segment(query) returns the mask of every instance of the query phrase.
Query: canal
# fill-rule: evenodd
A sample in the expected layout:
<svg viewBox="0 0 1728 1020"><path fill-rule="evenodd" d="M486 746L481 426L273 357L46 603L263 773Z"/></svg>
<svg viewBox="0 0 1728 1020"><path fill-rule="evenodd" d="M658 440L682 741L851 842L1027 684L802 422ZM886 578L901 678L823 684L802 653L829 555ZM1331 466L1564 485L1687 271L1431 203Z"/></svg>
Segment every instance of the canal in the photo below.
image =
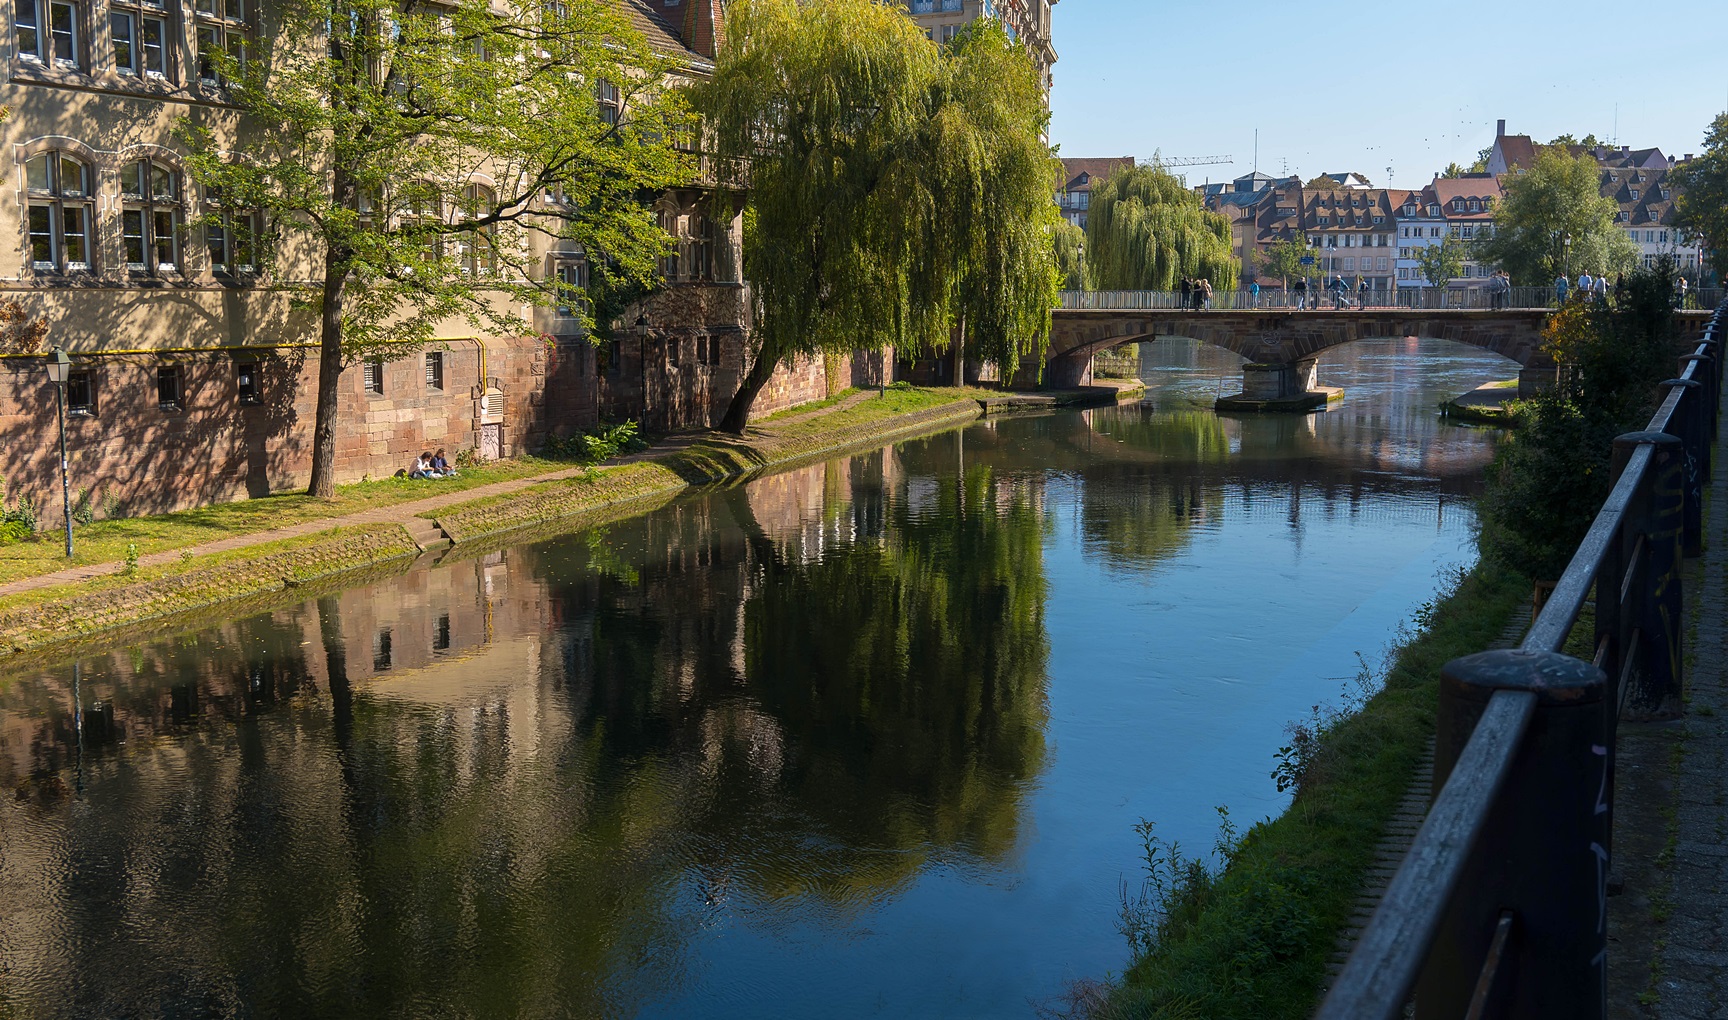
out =
<svg viewBox="0 0 1728 1020"><path fill-rule="evenodd" d="M1329 351L1320 378L1349 392L1325 415L1255 418L1216 417L1209 401L1239 373L1233 354L1177 340L1145 346L1146 401L1114 408L995 421L680 499L647 515L591 531L446 562L271 612L0 675L0 1017L1012 1017L1127 962L1116 924L1123 882L1137 883L1137 820L1190 848L1210 847L1221 804L1242 827L1283 808L1269 775L1286 723L1342 696L1450 571L1473 561L1470 505L1495 435L1438 422L1437 402L1516 370L1501 359L1442 341L1380 340Z"/></svg>

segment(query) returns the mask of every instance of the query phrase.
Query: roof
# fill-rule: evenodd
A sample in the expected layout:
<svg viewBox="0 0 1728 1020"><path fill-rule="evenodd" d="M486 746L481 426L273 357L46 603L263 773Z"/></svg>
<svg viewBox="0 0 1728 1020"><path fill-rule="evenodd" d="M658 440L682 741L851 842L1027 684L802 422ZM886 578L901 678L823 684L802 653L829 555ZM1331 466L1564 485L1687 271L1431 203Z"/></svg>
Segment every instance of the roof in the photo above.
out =
<svg viewBox="0 0 1728 1020"><path fill-rule="evenodd" d="M1091 179L1108 176L1111 172L1122 167L1135 165L1136 161L1131 155L1122 157L1062 158L1064 170L1064 184L1062 190L1067 191L1089 190ZM1079 182L1082 177L1086 178L1084 183Z"/></svg>
<svg viewBox="0 0 1728 1020"><path fill-rule="evenodd" d="M1496 139L1496 144L1500 149L1502 157L1508 170L1516 167L1529 168L1534 165L1537 147L1529 135L1502 135Z"/></svg>
<svg viewBox="0 0 1728 1020"><path fill-rule="evenodd" d="M652 48L664 52L706 63L711 59L687 46L677 28L664 18L658 9L658 5L645 0L610 0L625 16L628 21L641 33Z"/></svg>
<svg viewBox="0 0 1728 1020"><path fill-rule="evenodd" d="M1438 178L1428 187L1434 198L1442 207L1442 213L1449 220L1490 220L1493 216L1493 205L1500 200L1502 194L1498 179L1488 173L1454 178ZM1469 209L1459 210L1453 207L1454 201L1479 202L1478 207L1474 211Z"/></svg>

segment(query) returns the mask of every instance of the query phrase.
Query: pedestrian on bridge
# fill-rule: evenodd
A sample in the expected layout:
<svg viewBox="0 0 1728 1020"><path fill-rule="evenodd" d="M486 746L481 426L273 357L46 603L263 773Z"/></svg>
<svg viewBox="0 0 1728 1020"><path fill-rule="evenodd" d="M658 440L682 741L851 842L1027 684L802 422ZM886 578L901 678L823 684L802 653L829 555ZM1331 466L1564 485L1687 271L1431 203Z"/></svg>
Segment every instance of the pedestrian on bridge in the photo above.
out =
<svg viewBox="0 0 1728 1020"><path fill-rule="evenodd" d="M1563 274L1557 276L1553 284L1556 302L1557 306L1563 306L1566 301L1570 284L1568 278Z"/></svg>
<svg viewBox="0 0 1728 1020"><path fill-rule="evenodd" d="M1189 278L1183 277L1180 282L1180 289L1181 307L1185 309L1189 308L1192 286Z"/></svg>
<svg viewBox="0 0 1728 1020"><path fill-rule="evenodd" d="M1212 309L1213 293L1212 286L1208 278L1202 278L1198 285L1200 289L1201 301L1196 303L1202 304L1205 309Z"/></svg>
<svg viewBox="0 0 1728 1020"><path fill-rule="evenodd" d="M1595 280L1587 270L1583 270L1577 284L1576 292L1581 299L1587 300L1593 294Z"/></svg>
<svg viewBox="0 0 1728 1020"><path fill-rule="evenodd" d="M1249 290L1253 308L1259 308L1260 304L1260 288L1257 280L1250 282ZM1682 288L1682 298L1684 293L1683 288L1685 278L1681 278Z"/></svg>
<svg viewBox="0 0 1728 1020"><path fill-rule="evenodd" d="M1609 300L1609 284L1605 272L1598 275L1595 280L1594 289L1595 295L1598 301L1603 305L1607 305Z"/></svg>
<svg viewBox="0 0 1728 1020"><path fill-rule="evenodd" d="M1294 285L1293 290L1295 297L1297 310L1306 310L1307 306L1308 286L1306 277L1300 277Z"/></svg>
<svg viewBox="0 0 1728 1020"><path fill-rule="evenodd" d="M1369 285L1367 279L1358 275L1358 307L1366 309L1369 295Z"/></svg>
<svg viewBox="0 0 1728 1020"><path fill-rule="evenodd" d="M1342 310L1348 300L1348 294L1349 286L1340 275L1335 274L1328 288L1332 291L1334 302L1334 310Z"/></svg>

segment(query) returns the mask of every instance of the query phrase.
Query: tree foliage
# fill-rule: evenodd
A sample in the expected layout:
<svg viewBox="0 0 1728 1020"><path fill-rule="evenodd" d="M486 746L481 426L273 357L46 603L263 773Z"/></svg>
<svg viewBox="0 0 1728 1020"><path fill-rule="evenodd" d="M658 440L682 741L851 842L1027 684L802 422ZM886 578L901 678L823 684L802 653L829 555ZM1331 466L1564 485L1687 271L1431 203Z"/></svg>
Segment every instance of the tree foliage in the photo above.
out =
<svg viewBox="0 0 1728 1020"><path fill-rule="evenodd" d="M1266 275L1279 278L1283 286L1288 287L1290 279L1306 277L1311 274L1315 268L1314 264L1304 265L1301 260L1311 255L1313 251L1297 238L1287 238L1272 243L1255 253L1258 269Z"/></svg>
<svg viewBox="0 0 1728 1020"><path fill-rule="evenodd" d="M1466 259L1466 247L1461 240L1447 232L1440 243L1417 248L1415 258L1423 278L1433 287L1443 286L1463 273Z"/></svg>
<svg viewBox="0 0 1728 1020"><path fill-rule="evenodd" d="M1719 277L1728 277L1728 113L1716 116L1706 134L1704 152L1692 161L1674 166L1668 177L1680 190L1676 200L1676 226L1688 237L1702 243L1712 267Z"/></svg>
<svg viewBox="0 0 1728 1020"><path fill-rule="evenodd" d="M1505 269L1517 285L1543 285L1563 273L1587 270L1594 274L1629 271L1637 262L1638 251L1623 231L1615 226L1616 202L1599 194L1599 166L1587 155L1572 156L1561 148L1545 147L1537 153L1533 167L1504 179L1502 200L1495 208L1495 228L1492 236L1472 242L1475 259Z"/></svg>
<svg viewBox="0 0 1728 1020"><path fill-rule="evenodd" d="M867 0L804 4L791 0L739 0L730 8L728 32L713 78L694 93L720 155L748 159L751 174L744 256L761 312L752 337L755 358L721 426L738 432L775 365L794 355L894 347L911 354L950 348L958 334L978 357L1006 365L1044 348L1058 283L1052 235L1059 217L1052 199L1061 166L1042 136L1049 117L1036 71L1022 48L993 20L977 21L946 46L931 43L901 9Z"/></svg>
<svg viewBox="0 0 1728 1020"><path fill-rule="evenodd" d="M1241 266L1233 250L1228 219L1205 210L1199 196L1185 186L1184 182L1156 162L1149 166L1124 167L1092 183L1087 232L1088 267L1097 288L1109 290L1173 290L1181 278L1209 279L1217 290L1234 290L1238 285Z"/></svg>
<svg viewBox="0 0 1728 1020"><path fill-rule="evenodd" d="M453 4L406 0L297 0L282 9L282 22L248 61L217 52L213 57L236 115L199 115L182 123L192 174L223 206L207 222L226 222L233 244L267 270L279 248L303 257L313 280L321 349L311 491L322 496L332 492L337 382L344 367L363 357L402 357L434 339L444 321L466 319L473 328L518 336L529 328L516 312L524 302L587 305L544 276L531 236L537 234L586 252L597 297L652 285L666 241L643 197L691 178L691 160L669 143L688 124L683 102L662 83L674 66L654 52L606 0L570 0L546 6L526 0L461 0ZM603 118L595 99L601 82L618 88L620 116ZM252 226L234 213L261 212Z"/></svg>
<svg viewBox="0 0 1728 1020"><path fill-rule="evenodd" d="M1053 228L1052 237L1055 250L1055 264L1062 281L1061 286L1068 290L1085 290L1094 289L1089 285L1085 261L1085 232L1077 225L1063 219Z"/></svg>
<svg viewBox="0 0 1728 1020"><path fill-rule="evenodd" d="M1638 267L1627 277L1628 289L1613 309L1600 302L1572 302L1555 314L1544 329L1544 345L1562 369L1557 386L1515 406L1519 427L1510 434L1489 474L1490 484L1478 503L1478 524L1483 554L1539 580L1557 580L1609 491L1612 442L1616 435L1642 428L1661 396L1660 381L1671 373L1676 340L1674 311L1675 275L1672 260L1664 258L1653 268Z"/></svg>

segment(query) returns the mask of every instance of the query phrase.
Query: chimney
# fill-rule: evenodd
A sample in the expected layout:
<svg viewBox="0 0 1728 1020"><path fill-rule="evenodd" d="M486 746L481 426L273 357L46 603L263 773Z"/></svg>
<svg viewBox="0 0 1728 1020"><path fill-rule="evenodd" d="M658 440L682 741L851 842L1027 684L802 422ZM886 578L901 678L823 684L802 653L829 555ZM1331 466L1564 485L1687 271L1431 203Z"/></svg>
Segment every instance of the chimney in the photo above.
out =
<svg viewBox="0 0 1728 1020"><path fill-rule="evenodd" d="M1506 123L1505 119L1500 119L1497 121L1496 138L1504 137Z"/></svg>
<svg viewBox="0 0 1728 1020"><path fill-rule="evenodd" d="M1694 154L1685 154L1681 162L1688 162L1692 161Z"/></svg>
<svg viewBox="0 0 1728 1020"><path fill-rule="evenodd" d="M686 7L682 26L685 45L696 52L712 59L717 55L723 32L723 13L719 0L691 0Z"/></svg>
<svg viewBox="0 0 1728 1020"><path fill-rule="evenodd" d="M1629 145L1624 145L1620 147L1620 152L1623 154L1627 154L1631 151Z"/></svg>

